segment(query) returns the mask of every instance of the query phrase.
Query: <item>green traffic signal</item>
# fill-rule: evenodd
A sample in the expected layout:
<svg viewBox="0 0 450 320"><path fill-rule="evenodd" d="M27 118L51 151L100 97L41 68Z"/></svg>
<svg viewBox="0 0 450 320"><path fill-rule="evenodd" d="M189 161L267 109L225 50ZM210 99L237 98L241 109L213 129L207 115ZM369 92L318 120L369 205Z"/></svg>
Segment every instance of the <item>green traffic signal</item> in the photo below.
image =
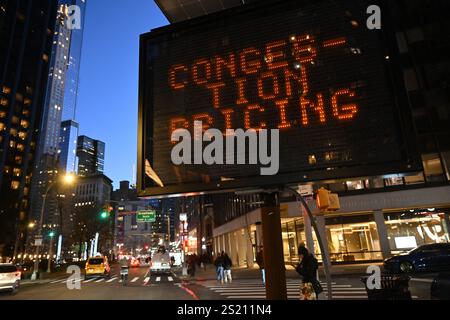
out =
<svg viewBox="0 0 450 320"><path fill-rule="evenodd" d="M109 214L109 213L104 211L100 213L102 214L100 215L102 219L104 219L108 218Z"/></svg>
<svg viewBox="0 0 450 320"><path fill-rule="evenodd" d="M55 232L51 231L49 234L50 237L54 237L55 236Z"/></svg>

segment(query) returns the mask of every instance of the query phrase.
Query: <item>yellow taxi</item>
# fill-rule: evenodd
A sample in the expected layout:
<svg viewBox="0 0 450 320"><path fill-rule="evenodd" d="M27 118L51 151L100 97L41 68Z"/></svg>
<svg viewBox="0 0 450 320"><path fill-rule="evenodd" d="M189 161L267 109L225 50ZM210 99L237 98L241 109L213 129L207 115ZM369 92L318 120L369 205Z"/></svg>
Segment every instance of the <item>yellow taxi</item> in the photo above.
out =
<svg viewBox="0 0 450 320"><path fill-rule="evenodd" d="M100 276L109 277L110 275L111 270L108 261L107 257L103 256L98 256L94 257L90 257L86 263L85 270L85 278L87 279L90 277L96 277Z"/></svg>

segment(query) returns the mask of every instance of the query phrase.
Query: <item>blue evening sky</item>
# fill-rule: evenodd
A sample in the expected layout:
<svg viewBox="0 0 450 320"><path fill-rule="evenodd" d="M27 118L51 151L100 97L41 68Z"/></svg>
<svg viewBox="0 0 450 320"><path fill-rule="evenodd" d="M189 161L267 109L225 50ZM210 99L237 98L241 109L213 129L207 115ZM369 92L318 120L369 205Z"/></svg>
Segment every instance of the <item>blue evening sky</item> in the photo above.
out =
<svg viewBox="0 0 450 320"><path fill-rule="evenodd" d="M156 5L153 0L88 0L87 13L85 22L84 43L80 77L79 97L76 117L80 125L80 135L86 135L95 139L106 142L105 168L105 174L113 180L116 188L121 180L134 181L132 174L137 156L137 112L138 88L139 35L157 27L168 24L167 20Z"/></svg>

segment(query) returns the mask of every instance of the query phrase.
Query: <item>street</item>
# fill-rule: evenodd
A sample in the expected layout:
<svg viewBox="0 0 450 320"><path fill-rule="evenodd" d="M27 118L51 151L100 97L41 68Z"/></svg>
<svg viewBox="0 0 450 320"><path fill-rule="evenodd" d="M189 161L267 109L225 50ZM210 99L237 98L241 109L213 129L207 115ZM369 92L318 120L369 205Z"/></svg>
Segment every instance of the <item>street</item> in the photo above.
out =
<svg viewBox="0 0 450 320"><path fill-rule="evenodd" d="M210 265L206 271L198 270L195 280L182 279L180 269L169 275L152 275L146 278L147 268L143 267L131 269L126 287L121 283L117 268L113 268L110 278L92 278L87 280L81 279L81 290L70 290L67 286L67 276L62 276L35 283L25 281L17 294L0 293L0 300L264 300L266 295L265 289L258 277L258 270L233 270L234 281L230 284L220 284L214 278L214 268ZM367 300L367 295L358 275L341 274L333 277L333 300ZM410 290L414 300L429 299L432 275L413 276L410 282ZM300 279L288 270L287 275L288 300L298 300ZM325 290L320 296L320 300L326 300L326 286L321 277L322 283Z"/></svg>

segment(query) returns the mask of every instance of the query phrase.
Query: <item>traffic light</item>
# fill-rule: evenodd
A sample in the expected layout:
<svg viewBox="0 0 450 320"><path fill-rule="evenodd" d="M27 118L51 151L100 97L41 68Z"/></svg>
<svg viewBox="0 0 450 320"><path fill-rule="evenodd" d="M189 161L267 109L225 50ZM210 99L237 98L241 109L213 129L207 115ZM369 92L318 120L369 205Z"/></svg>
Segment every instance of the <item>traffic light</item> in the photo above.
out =
<svg viewBox="0 0 450 320"><path fill-rule="evenodd" d="M320 188L317 192L317 197L316 199L318 208L322 211L328 209L328 208L330 204L330 199L329 194L330 196L330 191L329 191L324 188Z"/></svg>
<svg viewBox="0 0 450 320"><path fill-rule="evenodd" d="M339 211L340 207L340 203L338 194L334 193L332 193L328 190L324 188L320 188L317 192L317 198L316 196L317 205L321 212Z"/></svg>
<svg viewBox="0 0 450 320"><path fill-rule="evenodd" d="M101 219L105 219L109 218L112 211L113 211L113 207L112 207L109 205L105 205L104 204L103 209L100 213L100 217Z"/></svg>
<svg viewBox="0 0 450 320"><path fill-rule="evenodd" d="M54 231L50 231L52 232L49 232L49 237L53 238L55 236L55 232Z"/></svg>

